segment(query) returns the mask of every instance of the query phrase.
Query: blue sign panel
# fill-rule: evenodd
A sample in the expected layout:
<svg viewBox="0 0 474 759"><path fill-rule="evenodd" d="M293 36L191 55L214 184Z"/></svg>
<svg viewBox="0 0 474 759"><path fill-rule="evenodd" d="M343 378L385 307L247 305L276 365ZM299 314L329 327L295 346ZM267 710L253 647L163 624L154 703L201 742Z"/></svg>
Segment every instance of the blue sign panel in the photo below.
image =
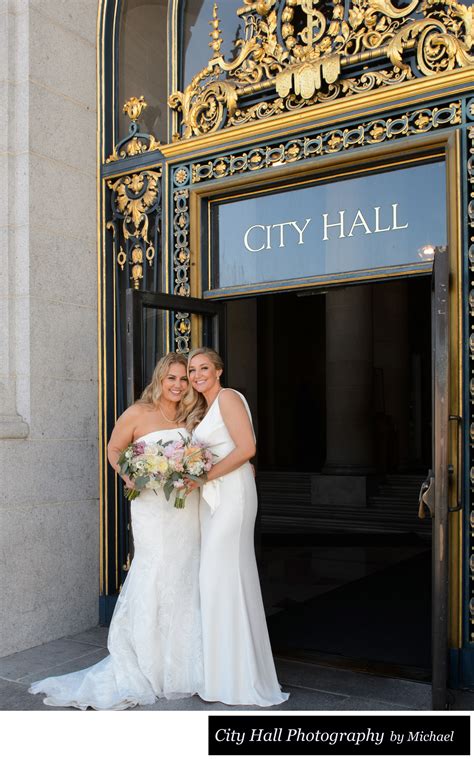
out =
<svg viewBox="0 0 474 759"><path fill-rule="evenodd" d="M218 201L213 204L213 228L216 232L218 253L212 288L235 288L296 280L354 272L419 264L432 258L434 246L446 245L446 179L444 163L439 161L318 184L306 185L243 198Z"/></svg>

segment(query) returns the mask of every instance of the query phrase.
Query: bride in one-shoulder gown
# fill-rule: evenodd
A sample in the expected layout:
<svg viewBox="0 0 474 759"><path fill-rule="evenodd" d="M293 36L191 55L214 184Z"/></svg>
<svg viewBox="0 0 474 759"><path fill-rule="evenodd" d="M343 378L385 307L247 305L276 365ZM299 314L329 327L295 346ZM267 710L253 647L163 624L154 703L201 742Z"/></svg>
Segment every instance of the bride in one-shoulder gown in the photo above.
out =
<svg viewBox="0 0 474 759"><path fill-rule="evenodd" d="M32 684L30 693L46 693L45 703L50 705L113 710L122 710L133 706L154 703L158 697L178 698L195 694L202 685L202 652L199 589L200 534L197 492L189 493L184 509L174 508L172 496L168 502L162 491L145 490L131 503L132 525L135 550L132 564L119 596L110 626L108 641L109 656L89 668L60 676L50 677ZM187 431L182 427L153 431L134 439L148 442L176 440Z"/></svg>
<svg viewBox="0 0 474 759"><path fill-rule="evenodd" d="M244 396L231 389L221 389L219 380L222 364L219 356L208 349L199 349L190 354L188 368L191 383L209 402L205 414L194 430L195 436L210 446L217 459L209 474L210 481L203 485L200 506L201 532L201 557L200 580L204 670L204 683L198 692L203 700L232 704L270 706L287 701L288 694L282 693L276 674L266 622L254 549L254 527L257 508L257 495L253 471L248 459L254 452L254 436L250 411ZM224 395L227 408L234 407L227 417L232 420L232 433L223 417ZM218 472L230 466L234 468L215 477ZM247 425L246 441L241 431Z"/></svg>

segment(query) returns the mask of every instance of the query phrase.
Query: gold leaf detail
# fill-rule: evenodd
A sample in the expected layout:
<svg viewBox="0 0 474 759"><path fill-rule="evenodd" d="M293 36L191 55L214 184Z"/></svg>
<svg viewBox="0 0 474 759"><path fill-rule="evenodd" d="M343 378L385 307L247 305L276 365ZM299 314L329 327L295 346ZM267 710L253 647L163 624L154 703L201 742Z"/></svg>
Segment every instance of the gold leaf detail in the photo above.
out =
<svg viewBox="0 0 474 759"><path fill-rule="evenodd" d="M175 180L178 184L182 184L183 183L187 180L188 174L187 170L183 168L176 170L175 176Z"/></svg>
<svg viewBox="0 0 474 759"><path fill-rule="evenodd" d="M414 122L415 124L419 130L423 130L430 122L430 118L424 114L420 114Z"/></svg>
<svg viewBox="0 0 474 759"><path fill-rule="evenodd" d="M266 0L242 0L243 5L236 13L245 21L245 39L237 40L235 57L228 62L220 55L217 10L214 5L212 43L214 57L193 79L183 92L174 92L169 99L170 107L182 113L182 136L175 135L175 140L208 134L229 126L241 125L253 120L270 118L282 110L292 110L401 83L420 75L431 76L460 67L473 66L474 18L473 6L456 0L409 0L402 8L399 0L333 0L327 3L320 0Z"/></svg>
<svg viewBox="0 0 474 759"><path fill-rule="evenodd" d="M124 266L127 260L126 255L121 245L120 248L119 252L117 256L117 262L123 272Z"/></svg>
<svg viewBox="0 0 474 759"><path fill-rule="evenodd" d="M287 154L290 158L294 158L298 156L299 155L301 151L300 147L296 145L293 145L288 148L286 152Z"/></svg>
<svg viewBox="0 0 474 759"><path fill-rule="evenodd" d="M339 135L335 135L333 134L328 141L328 144L331 150L335 150L338 149L342 142L343 138Z"/></svg>
<svg viewBox="0 0 474 759"><path fill-rule="evenodd" d="M139 289L139 280L143 279L143 269L141 265L140 264L136 264L132 266L131 277L132 281L133 279L133 284L135 289Z"/></svg>
<svg viewBox="0 0 474 759"><path fill-rule="evenodd" d="M226 165L224 161L220 161L215 165L214 170L216 175L219 175L225 173L226 169Z"/></svg>
<svg viewBox="0 0 474 759"><path fill-rule="evenodd" d="M130 184L129 183L130 188L133 192L137 194L142 190L144 181L143 180L143 175L141 174L136 174L131 177Z"/></svg>
<svg viewBox="0 0 474 759"><path fill-rule="evenodd" d="M292 90L296 95L300 95L303 99L308 100L313 96L316 91L320 90L323 82L330 84L336 82L339 77L341 68L340 55L332 55L314 62L305 62L294 67L290 67L278 74L275 81L275 85L278 93L281 97L286 97Z"/></svg>
<svg viewBox="0 0 474 759"><path fill-rule="evenodd" d="M141 114L148 104L146 102L143 95L138 98L136 97L132 97L124 104L123 108L123 112L127 114L131 121L135 122L140 118Z"/></svg>
<svg viewBox="0 0 474 759"><path fill-rule="evenodd" d="M385 130L382 126L378 125L375 125L370 131L369 133L373 139L373 140L377 141L385 134Z"/></svg>
<svg viewBox="0 0 474 759"><path fill-rule="evenodd" d="M143 251L138 247L134 247L131 254L133 263L142 263L143 261Z"/></svg>

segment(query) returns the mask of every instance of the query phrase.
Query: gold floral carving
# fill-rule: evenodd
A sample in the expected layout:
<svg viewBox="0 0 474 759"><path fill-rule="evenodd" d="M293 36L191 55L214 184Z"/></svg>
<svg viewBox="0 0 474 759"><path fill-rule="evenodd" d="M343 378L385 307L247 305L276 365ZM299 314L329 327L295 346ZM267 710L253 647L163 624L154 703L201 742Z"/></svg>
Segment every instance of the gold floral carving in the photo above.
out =
<svg viewBox="0 0 474 759"><path fill-rule="evenodd" d="M187 354L190 349L191 327L191 321L190 314L185 312L176 312L174 322L173 331L174 333L175 349L177 353L182 353Z"/></svg>
<svg viewBox="0 0 474 759"><path fill-rule="evenodd" d="M127 114L130 120L136 122L140 117L142 112L148 105L145 100L143 95L138 98L134 97L130 98L123 106L123 112Z"/></svg>
<svg viewBox="0 0 474 759"><path fill-rule="evenodd" d="M400 83L418 76L431 76L457 68L474 66L473 43L474 8L456 0L412 0L402 8L389 0L280 0L245 0L237 12L245 24L245 39L234 41L238 52L233 60L227 62L221 54L221 39L217 3L213 10L211 41L213 56L206 67L195 76L186 88L171 95L168 105L181 113L182 129L174 138L179 139L211 133L225 127L267 118L286 110L294 110L313 104ZM261 92L257 105L248 101Z"/></svg>
<svg viewBox="0 0 474 759"><path fill-rule="evenodd" d="M174 203L175 205L173 230L174 242L174 281L173 290L175 294L183 296L190 296L189 274L190 260L189 235L189 224L190 220L189 209L189 190L185 189L181 189L174 192Z"/></svg>
<svg viewBox="0 0 474 759"><path fill-rule="evenodd" d="M134 288L138 289L143 278L143 268L145 259L151 267L156 256L155 246L149 232L150 222L150 214L157 211L157 207L160 197L160 171L145 170L139 173L123 176L115 180L107 180L107 186L112 192L112 196L114 212L114 220L107 223L107 228L112 230L114 237L114 249L116 261L122 272L128 261L131 278Z"/></svg>

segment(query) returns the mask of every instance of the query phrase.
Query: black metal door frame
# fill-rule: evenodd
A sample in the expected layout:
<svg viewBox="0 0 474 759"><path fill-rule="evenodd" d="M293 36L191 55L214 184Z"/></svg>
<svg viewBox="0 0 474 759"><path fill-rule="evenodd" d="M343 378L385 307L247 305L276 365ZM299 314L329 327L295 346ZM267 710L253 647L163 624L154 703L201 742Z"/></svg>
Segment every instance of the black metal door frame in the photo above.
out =
<svg viewBox="0 0 474 759"><path fill-rule="evenodd" d="M448 539L449 517L449 418L449 260L447 248L437 248L435 252L432 282L432 364L433 390L433 470L434 474L432 512L433 521L432 556L432 710L443 710L447 708L448 651L449 582L449 543Z"/></svg>
<svg viewBox="0 0 474 759"><path fill-rule="evenodd" d="M219 352L225 364L225 305L219 302L190 297L186 297L148 291L129 289L126 292L126 399L127 407L134 402L141 391L143 360L142 344L143 340L142 309L146 307L166 311L177 311L185 313L211 317L214 323L213 328L214 338L212 347Z"/></svg>

